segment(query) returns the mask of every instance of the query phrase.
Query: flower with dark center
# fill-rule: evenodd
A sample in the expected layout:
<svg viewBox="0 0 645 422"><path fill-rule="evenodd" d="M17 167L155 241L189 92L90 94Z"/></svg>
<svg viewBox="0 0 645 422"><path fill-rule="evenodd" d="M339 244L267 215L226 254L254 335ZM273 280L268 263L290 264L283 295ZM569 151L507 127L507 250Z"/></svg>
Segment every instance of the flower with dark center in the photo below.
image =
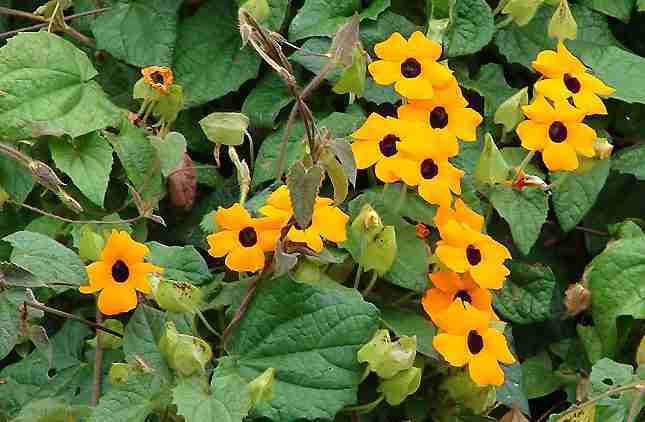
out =
<svg viewBox="0 0 645 422"><path fill-rule="evenodd" d="M169 68L161 66L151 66L142 69L141 72L144 78L144 81L151 87L156 90L164 93L168 93L174 81L174 77L172 72Z"/></svg>
<svg viewBox="0 0 645 422"><path fill-rule="evenodd" d="M379 148L384 157L391 157L397 153L397 143L401 140L397 136L392 134L387 134L379 143Z"/></svg>
<svg viewBox="0 0 645 422"><path fill-rule="evenodd" d="M550 125L549 130L549 136L552 141L556 143L560 143L566 140L568 133L566 126L562 122L556 121Z"/></svg>
<svg viewBox="0 0 645 422"><path fill-rule="evenodd" d="M466 256L469 263L469 264L474 266L477 265L481 262L482 258L480 250L474 245L470 244L466 249Z"/></svg>
<svg viewBox="0 0 645 422"><path fill-rule="evenodd" d="M467 339L467 343L469 351L473 354L477 354L483 350L484 344L483 338L475 330L471 330L468 334Z"/></svg>
<svg viewBox="0 0 645 422"><path fill-rule="evenodd" d="M238 237L240 244L245 247L250 247L254 246L257 242L257 233L253 227L244 227L239 233Z"/></svg>
<svg viewBox="0 0 645 422"><path fill-rule="evenodd" d="M565 85L569 91L570 91L575 94L579 92L581 88L581 84L579 80L575 77L567 73L568 74L564 74L563 78Z"/></svg>
<svg viewBox="0 0 645 422"><path fill-rule="evenodd" d="M416 59L412 58L407 58L401 65L401 73L404 77L409 78L415 78L421 74L421 64Z"/></svg>
<svg viewBox="0 0 645 422"><path fill-rule="evenodd" d="M441 129L445 128L448 124L449 120L449 116L445 108L440 106L434 108L431 112L429 116L430 126L435 129Z"/></svg>
<svg viewBox="0 0 645 422"><path fill-rule="evenodd" d="M469 293L465 290L460 290L455 294L453 299L460 299L465 302L470 303L472 303L472 299Z"/></svg>
<svg viewBox="0 0 645 422"><path fill-rule="evenodd" d="M129 269L126 263L119 259L112 266L111 273L112 271L112 276L115 281L119 283L123 283L127 281L129 277L130 273Z"/></svg>
<svg viewBox="0 0 645 422"><path fill-rule="evenodd" d="M420 167L420 171L423 178L427 180L432 179L439 174L439 169L437 165L434 160L429 158L422 161Z"/></svg>
<svg viewBox="0 0 645 422"><path fill-rule="evenodd" d="M151 74L151 78L155 83L162 84L164 83L164 79L163 75L159 72L154 72Z"/></svg>

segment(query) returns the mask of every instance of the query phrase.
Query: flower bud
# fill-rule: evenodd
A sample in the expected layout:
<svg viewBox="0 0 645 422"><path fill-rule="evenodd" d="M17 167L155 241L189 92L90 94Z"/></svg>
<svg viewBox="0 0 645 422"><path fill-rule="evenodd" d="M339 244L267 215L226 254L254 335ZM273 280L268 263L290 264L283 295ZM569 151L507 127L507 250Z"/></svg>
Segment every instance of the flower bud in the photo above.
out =
<svg viewBox="0 0 645 422"><path fill-rule="evenodd" d="M111 385L125 384L127 381L130 375L135 369L126 363L112 363L108 375L108 379Z"/></svg>
<svg viewBox="0 0 645 422"><path fill-rule="evenodd" d="M384 394L386 402L392 406L396 406L400 404L410 395L415 393L420 386L423 369L413 366L398 373L393 377L382 381L378 387L378 391Z"/></svg>
<svg viewBox="0 0 645 422"><path fill-rule="evenodd" d="M275 377L275 372L274 368L269 368L257 377L248 384L248 389L251 399L252 407L255 407L259 402L272 400L272 389Z"/></svg>
<svg viewBox="0 0 645 422"><path fill-rule="evenodd" d="M532 20L537 10L545 0L509 0L500 13L511 16L512 16L514 22L519 26L525 26Z"/></svg>
<svg viewBox="0 0 645 422"><path fill-rule="evenodd" d="M614 146L605 138L597 138L594 142L593 146L596 156L600 159L608 159L611 155L613 151Z"/></svg>
<svg viewBox="0 0 645 422"><path fill-rule="evenodd" d="M199 121L200 126L210 141L216 144L221 144L231 146L237 146L243 143L245 134L249 126L249 118L243 114L239 113L213 112Z"/></svg>
<svg viewBox="0 0 645 422"><path fill-rule="evenodd" d="M445 393L448 399L452 402L466 407L471 410L476 414L482 414L491 408L496 403L496 391L494 386L481 387L476 385L465 370L461 369L454 369L443 381L439 386L439 390ZM453 419L444 419L447 420L455 420Z"/></svg>
<svg viewBox="0 0 645 422"><path fill-rule="evenodd" d="M202 300L202 293L199 288L189 283L162 279L154 277L150 277L154 299L162 309L172 312L180 313L193 312L197 309Z"/></svg>
<svg viewBox="0 0 645 422"><path fill-rule="evenodd" d="M384 226L379 215L369 204L365 204L362 208L358 216L354 220L351 225L351 230L354 236L361 240L367 242L373 240L375 236L383 230Z"/></svg>
<svg viewBox="0 0 645 422"><path fill-rule="evenodd" d="M504 128L504 132L508 133L513 131L517 124L524 120L524 115L522 111L522 106L527 105L529 101L528 96L528 88L523 88L503 102L496 111L494 117L494 122L497 124L502 124Z"/></svg>
<svg viewBox="0 0 645 422"><path fill-rule="evenodd" d="M97 337L99 338L101 349L108 349L112 350L120 348L123 342L122 338L98 329L97 336L87 341L87 343L90 347L95 348L97 344ZM114 319L108 319L103 322L103 326L121 334L125 333L124 332L124 326L122 322L118 320Z"/></svg>
<svg viewBox="0 0 645 422"><path fill-rule="evenodd" d="M374 337L358 351L357 356L359 362L367 362L369 370L376 373L380 377L386 379L390 378L400 372L409 368L413 365L416 354L416 337L402 336L397 342L392 342L388 330L383 329L378 331Z"/></svg>
<svg viewBox="0 0 645 422"><path fill-rule="evenodd" d="M183 376L187 377L197 373L204 374L206 365L212 360L213 356L212 350L209 344L200 338L188 335L178 333L173 322L167 322L165 331L159 343L159 347L169 366Z"/></svg>
<svg viewBox="0 0 645 422"><path fill-rule="evenodd" d="M372 241L368 242L366 246L363 250L359 262L365 271L374 270L381 276L387 272L391 267L396 257L397 251L396 233L393 226L385 226L381 232L376 235Z"/></svg>
<svg viewBox="0 0 645 422"><path fill-rule="evenodd" d="M567 0L561 0L551 19L548 26L548 36L559 40L570 39L575 40L577 36L577 24L571 11Z"/></svg>
<svg viewBox="0 0 645 422"><path fill-rule="evenodd" d="M474 172L475 180L475 184L479 186L492 185L503 183L507 180L509 173L509 167L500 151L494 141L493 137L488 132L485 136L485 143L484 148L480 156Z"/></svg>
<svg viewBox="0 0 645 422"><path fill-rule="evenodd" d="M240 10L244 10L254 18L258 22L262 22L266 20L270 17L271 11L270 7L267 0L248 0L240 6Z"/></svg>

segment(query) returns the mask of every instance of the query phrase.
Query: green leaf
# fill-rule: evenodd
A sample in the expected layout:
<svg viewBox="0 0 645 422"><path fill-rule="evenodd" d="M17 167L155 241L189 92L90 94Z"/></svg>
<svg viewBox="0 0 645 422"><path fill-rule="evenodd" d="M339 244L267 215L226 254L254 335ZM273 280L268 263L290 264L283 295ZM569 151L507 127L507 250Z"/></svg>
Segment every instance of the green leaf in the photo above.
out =
<svg viewBox="0 0 645 422"><path fill-rule="evenodd" d="M206 262L197 250L192 246L166 246L157 242L151 242L147 243L150 251L147 257L147 261L164 268L163 277L178 281L187 281L198 285L204 283L212 278Z"/></svg>
<svg viewBox="0 0 645 422"><path fill-rule="evenodd" d="M185 138L181 133L175 132L169 132L164 139L157 137L151 137L150 141L155 148L159 158L162 174L166 177L179 167L183 161L186 151L187 143Z"/></svg>
<svg viewBox="0 0 645 422"><path fill-rule="evenodd" d="M498 184L502 184L508 179L510 168L496 144L492 136L488 132L484 138L484 147L475 168L474 175L475 185L479 187L483 187L487 185L493 186Z"/></svg>
<svg viewBox="0 0 645 422"><path fill-rule="evenodd" d="M170 379L170 369L165 361L159 348L159 342L165 330L166 313L145 305L139 305L127 325L123 340L123 350L129 362L135 362L137 358L142 360L166 379Z"/></svg>
<svg viewBox="0 0 645 422"><path fill-rule="evenodd" d="M113 162L112 147L99 132L94 132L71 141L61 138L52 138L48 142L53 159L57 167L68 175L85 196L97 205L103 207L104 199L108 184Z"/></svg>
<svg viewBox="0 0 645 422"><path fill-rule="evenodd" d="M18 339L18 328L19 324L18 311L17 307L10 302L6 294L0 293L0 360L5 358L14 348Z"/></svg>
<svg viewBox="0 0 645 422"><path fill-rule="evenodd" d="M591 364L595 364L602 356L602 343L594 326L586 326L579 323L576 327L577 333L586 353L588 359Z"/></svg>
<svg viewBox="0 0 645 422"><path fill-rule="evenodd" d="M592 294L592 314L595 327L603 343L603 352L605 356L611 357L616 353L617 337L616 319L621 316L631 316L635 318L645 318L645 285L642 281L645 276L645 239L641 237L620 240L610 243L602 253L594 258L585 271L585 277Z"/></svg>
<svg viewBox="0 0 645 422"><path fill-rule="evenodd" d="M247 415L251 407L251 402L246 382L236 371L221 367L226 364L222 362L213 375L210 388L202 381L189 378L180 380L178 384L173 390L173 403L177 405L178 414L185 417L186 422L205 422L216 421L241 422Z"/></svg>
<svg viewBox="0 0 645 422"><path fill-rule="evenodd" d="M245 99L242 108L241 112L250 119L251 126L261 128L272 128L275 120L282 109L294 101L284 81L274 72L270 72L261 79Z"/></svg>
<svg viewBox="0 0 645 422"><path fill-rule="evenodd" d="M483 0L451 0L450 20L451 22L444 39L448 45L446 53L448 57L453 57L476 53L488 44L492 39L495 29L492 11L489 5Z"/></svg>
<svg viewBox="0 0 645 422"><path fill-rule="evenodd" d="M75 421L79 418L89 417L91 413L91 409L86 406L70 406L60 399L46 398L28 403L21 411L17 418L12 420L14 422L60 422Z"/></svg>
<svg viewBox="0 0 645 422"><path fill-rule="evenodd" d="M552 192L553 207L561 226L564 231L568 231L574 228L584 217L596 202L599 194L604 186L608 176L611 165L610 160L602 160L596 162L594 167L589 172L584 174L568 173L563 172L559 173L552 173L551 180L553 185Z"/></svg>
<svg viewBox="0 0 645 422"><path fill-rule="evenodd" d="M276 31L280 31L281 29L290 5L290 0L267 0L270 8L270 14L267 21L265 23L270 29Z"/></svg>
<svg viewBox="0 0 645 422"><path fill-rule="evenodd" d="M642 12L645 11L645 0L637 0L637 10L638 12Z"/></svg>
<svg viewBox="0 0 645 422"><path fill-rule="evenodd" d="M524 381L524 389L529 400L545 396L554 392L560 387L561 383L559 378L554 375L551 360L549 356L546 352L542 352L537 355L525 360L521 365L522 371L522 377Z"/></svg>
<svg viewBox="0 0 645 422"><path fill-rule="evenodd" d="M618 363L608 358L603 358L593 365L590 377L591 384L594 391L600 393L606 392L616 387L628 384L632 379L634 371L634 368L630 365Z"/></svg>
<svg viewBox="0 0 645 422"><path fill-rule="evenodd" d="M241 39L238 29L237 6L234 1L211 1L202 5L195 14L181 21L178 32L173 68L178 83L183 86L186 106L191 107L203 104L238 89L243 83L257 75L261 59L250 46L242 48ZM217 25L213 20L216 16Z"/></svg>
<svg viewBox="0 0 645 422"><path fill-rule="evenodd" d="M547 32L548 23L554 12L554 8L544 5L538 11L535 16L527 26L519 27L514 23L497 32L495 36L495 44L510 63L519 63L527 67L531 67L531 62L536 59L538 52L548 49L555 50L557 40L548 37ZM568 41L566 46L575 46L581 41L592 43L595 49L604 54L604 47L619 46L619 42L614 37L604 16L585 7L571 3L570 7L578 25L577 41L573 42ZM604 77L604 75L597 75L607 83L611 82ZM584 60L586 64L597 70L593 64ZM623 77L623 75L614 75L614 79Z"/></svg>
<svg viewBox="0 0 645 422"><path fill-rule="evenodd" d="M506 186L496 186L492 188L489 198L493 206L504 220L508 223L515 243L518 248L524 255L528 254L538 238L543 224L546 220L548 208L547 196L543 190L536 188L525 188L521 192Z"/></svg>
<svg viewBox="0 0 645 422"><path fill-rule="evenodd" d="M123 120L121 125L119 134L110 136L113 140L113 145L120 161L124 168L127 175L133 186L145 201L155 203L159 200L163 190L160 163L157 152L147 137L143 130L135 126L127 120Z"/></svg>
<svg viewBox="0 0 645 422"><path fill-rule="evenodd" d="M257 416L277 420L314 419L318 418L331 419L345 406L356 402L356 394L363 370L355 355L362 345L371 339L378 325L378 311L374 306L364 301L361 296L353 292L321 288L294 282L287 275L277 279L262 281L254 299L230 339L229 348L232 358L237 362L239 373L247 380L253 379L272 366L276 370L271 401L259 403L255 410Z"/></svg>
<svg viewBox="0 0 645 422"><path fill-rule="evenodd" d="M336 1L326 0L306 0L304 4L292 21L289 30L289 39L294 41L313 36L330 36L334 34L339 26L346 22L354 13L355 11L360 10L361 4L360 0L340 0Z"/></svg>
<svg viewBox="0 0 645 422"><path fill-rule="evenodd" d="M529 406L524 387L524 382L522 374L521 365L517 362L511 365L503 365L502 368L504 372L505 378L504 384L496 388L496 400L510 408L516 404L524 414L530 416Z"/></svg>
<svg viewBox="0 0 645 422"><path fill-rule="evenodd" d="M27 168L15 160L4 155L0 155L0 188L4 189L9 194L11 199L17 202L23 203L34 187L35 183L31 174Z"/></svg>
<svg viewBox="0 0 645 422"><path fill-rule="evenodd" d="M41 234L24 231L20 231L7 236L3 240L9 242L14 248L11 255L11 262L28 271L40 280L50 283L65 283L79 286L85 283L87 279L85 267L78 255L53 239Z"/></svg>
<svg viewBox="0 0 645 422"><path fill-rule="evenodd" d="M0 83L0 91L4 93L0 98L0 137L6 140L16 140L37 137L46 134L68 134L74 138L108 126L118 120L121 113L108 99L98 84L92 80L97 74L86 54L59 36L44 31L42 32L24 32L12 37L0 51L0 73L5 76Z"/></svg>
<svg viewBox="0 0 645 422"><path fill-rule="evenodd" d="M515 90L508 85L505 78L502 65L490 63L481 67L477 75L477 79L465 78L461 78L460 82L463 87L476 91L484 98L484 110L486 117L491 118L495 112L504 101L515 93Z"/></svg>
<svg viewBox="0 0 645 422"><path fill-rule="evenodd" d="M92 26L93 31L99 49L107 51L115 57L132 65L142 67L154 65L171 65L177 32L178 11L183 0L130 0L126 2L118 2L107 11L96 18Z"/></svg>
<svg viewBox="0 0 645 422"><path fill-rule="evenodd" d="M296 162L291 168L287 177L287 182L295 219L301 227L307 227L310 225L316 198L324 176L324 170L318 165L306 169L302 162Z"/></svg>
<svg viewBox="0 0 645 422"><path fill-rule="evenodd" d="M382 318L390 329L392 329L397 336L407 335L408 336L416 336L417 342L417 352L438 360L438 356L432 345L433 338L436 333L436 328L429 320L416 313L403 309L397 308L385 307L380 309Z"/></svg>
<svg viewBox="0 0 645 422"><path fill-rule="evenodd" d="M635 145L619 150L612 158L612 169L624 174L629 174L633 175L640 180L645 180L645 145Z"/></svg>
<svg viewBox="0 0 645 422"><path fill-rule="evenodd" d="M152 374L142 374L135 376L130 376L125 384L118 384L101 397L99 402L88 422L109 422L117 420L122 421L144 421L148 415L152 413L155 407L155 403L162 391L160 383L160 379Z"/></svg>
<svg viewBox="0 0 645 422"><path fill-rule="evenodd" d="M519 324L527 324L554 319L555 303L558 292L556 288L556 279L550 268L541 264L532 265L514 261L510 265L511 274L498 294L494 296L494 305L496 310L506 319Z"/></svg>
<svg viewBox="0 0 645 422"><path fill-rule="evenodd" d="M636 0L582 0L582 3L590 8L621 20L625 22L629 21L633 9L636 3Z"/></svg>

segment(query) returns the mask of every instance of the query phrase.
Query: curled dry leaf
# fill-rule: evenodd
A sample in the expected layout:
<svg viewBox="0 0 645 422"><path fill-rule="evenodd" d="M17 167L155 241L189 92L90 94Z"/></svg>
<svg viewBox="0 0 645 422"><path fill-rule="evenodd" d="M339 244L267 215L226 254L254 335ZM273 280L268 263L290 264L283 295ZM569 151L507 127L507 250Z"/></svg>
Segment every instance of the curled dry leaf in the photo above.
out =
<svg viewBox="0 0 645 422"><path fill-rule="evenodd" d="M564 302L567 310L566 312L568 316L574 316L584 311L590 306L591 296L591 292L580 283L576 283L569 286L565 292L565 298Z"/></svg>
<svg viewBox="0 0 645 422"><path fill-rule="evenodd" d="M170 201L173 207L185 210L190 210L194 204L197 188L197 175L192 160L189 155L185 152L183 160L179 168L172 172L168 178L168 189Z"/></svg>

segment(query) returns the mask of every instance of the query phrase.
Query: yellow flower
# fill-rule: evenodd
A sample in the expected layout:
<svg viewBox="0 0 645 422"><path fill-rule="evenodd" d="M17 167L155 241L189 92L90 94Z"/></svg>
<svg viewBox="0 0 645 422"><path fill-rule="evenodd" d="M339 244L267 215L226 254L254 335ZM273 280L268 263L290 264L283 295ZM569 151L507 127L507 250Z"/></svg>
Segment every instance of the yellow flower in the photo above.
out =
<svg viewBox="0 0 645 422"><path fill-rule="evenodd" d="M550 171L564 170L569 171L575 170L579 166L577 154L587 157L594 157L594 142L597 137L595 130L583 123L585 113L569 104L566 100L553 102L553 106L544 96L538 96L534 102L529 105L522 107L524 113L529 119L522 122L517 126L516 131L524 148L533 151L542 151L543 161Z"/></svg>
<svg viewBox="0 0 645 422"><path fill-rule="evenodd" d="M281 218L252 218L246 209L237 203L229 208L219 208L215 214L215 220L219 231L206 237L210 247L208 251L211 256L216 257L226 256L225 263L229 269L240 272L244 271L253 272L261 270L265 263L265 252L273 251L280 236L280 229L285 221Z"/></svg>
<svg viewBox="0 0 645 422"><path fill-rule="evenodd" d="M409 162L409 158L399 152L400 146L413 135L416 126L392 117L383 117L376 113L372 113L361 127L350 135L354 140L351 146L358 169L364 169L376 164L375 173L378 179L386 183L392 183L401 179L400 170L405 162ZM416 127L416 129L424 129Z"/></svg>
<svg viewBox="0 0 645 422"><path fill-rule="evenodd" d="M437 62L442 52L441 45L425 37L422 33L417 31L407 40L398 32L393 33L388 39L375 45L375 53L381 60L374 61L369 65L368 70L377 83L383 85L394 84L394 89L401 95L407 98L424 99L433 98L435 88L441 88L454 79L450 70Z"/></svg>
<svg viewBox="0 0 645 422"><path fill-rule="evenodd" d="M456 200L454 209L450 207L440 207L437 212L433 220L435 226L440 227L445 225L450 220L456 220L461 223L465 224L474 230L480 232L484 223L484 217L470 209L461 199L457 198Z"/></svg>
<svg viewBox="0 0 645 422"><path fill-rule="evenodd" d="M498 319L492 308L492 296L489 291L480 287L473 281L471 276L466 272L463 276L453 272L436 272L428 275L435 287L427 289L422 300L422 304L424 309L435 323L437 317L443 312L447 310L453 302L457 301L471 304L475 308L486 313L493 319Z"/></svg>
<svg viewBox="0 0 645 422"><path fill-rule="evenodd" d="M169 68L161 66L152 66L141 69L141 72L144 77L145 82L150 86L156 90L167 94L169 90L173 83L174 77L172 72Z"/></svg>
<svg viewBox="0 0 645 422"><path fill-rule="evenodd" d="M465 173L451 164L440 149L441 140L431 139L425 139L421 141L412 141L401 144L401 151L414 158L399 162L396 171L407 185L418 186L418 194L431 204L449 207L452 201L452 193L461 195L460 181Z"/></svg>
<svg viewBox="0 0 645 422"><path fill-rule="evenodd" d="M318 253L323 250L323 239L338 243L346 240L346 225L349 220L349 216L333 205L333 201L328 198L318 197L315 202L311 224L307 227L301 227L297 224L291 227L286 238L293 242L306 244L310 248ZM264 215L275 218L280 219L285 222L289 220L293 214L293 210L287 186L283 185L271 194L267 200L267 205L260 208L260 212Z"/></svg>
<svg viewBox="0 0 645 422"><path fill-rule="evenodd" d="M441 237L437 243L436 254L443 264L453 271L459 273L469 272L474 281L483 288L497 289L502 287L503 282L509 271L504 265L504 261L511 258L509 250L489 236L481 233L468 225L457 220L451 219L438 227Z"/></svg>
<svg viewBox="0 0 645 422"><path fill-rule="evenodd" d="M538 81L535 85L535 91L553 100L565 100L572 97L575 106L583 110L588 114L607 114L606 107L598 95L608 96L613 93L614 89L606 85L599 79L590 74L584 64L568 51L563 42L559 41L556 51L547 50L538 54L537 59L531 64L536 70L544 75L545 79Z"/></svg>
<svg viewBox="0 0 645 422"><path fill-rule="evenodd" d="M436 324L444 331L433 338L433 347L453 366L461 367L467 365L471 379L480 386L489 385L502 385L504 381L504 373L498 362L513 364L515 360L508 347L505 337L498 331L489 327L489 318L487 313L479 311L469 304L461 301L455 301L443 312L436 319Z"/></svg>
<svg viewBox="0 0 645 422"><path fill-rule="evenodd" d="M137 291L147 294L152 290L147 278L148 274L154 272L161 273L163 269L152 264L144 262L144 258L149 252L148 247L133 240L126 231L119 232L114 229L100 255L100 260L87 266L86 269L90 283L89 286L80 286L80 292L88 294L100 291L98 298L98 308L103 314L113 315L130 311L137 306Z"/></svg>
<svg viewBox="0 0 645 422"><path fill-rule="evenodd" d="M400 119L419 122L443 134L449 138L443 142L452 142L451 148L458 150L457 139L465 141L475 141L477 127L483 120L482 116L476 111L468 107L468 102L463 96L457 82L453 81L443 89L436 92L434 97L430 100L412 100L407 104L400 106L397 111Z"/></svg>

